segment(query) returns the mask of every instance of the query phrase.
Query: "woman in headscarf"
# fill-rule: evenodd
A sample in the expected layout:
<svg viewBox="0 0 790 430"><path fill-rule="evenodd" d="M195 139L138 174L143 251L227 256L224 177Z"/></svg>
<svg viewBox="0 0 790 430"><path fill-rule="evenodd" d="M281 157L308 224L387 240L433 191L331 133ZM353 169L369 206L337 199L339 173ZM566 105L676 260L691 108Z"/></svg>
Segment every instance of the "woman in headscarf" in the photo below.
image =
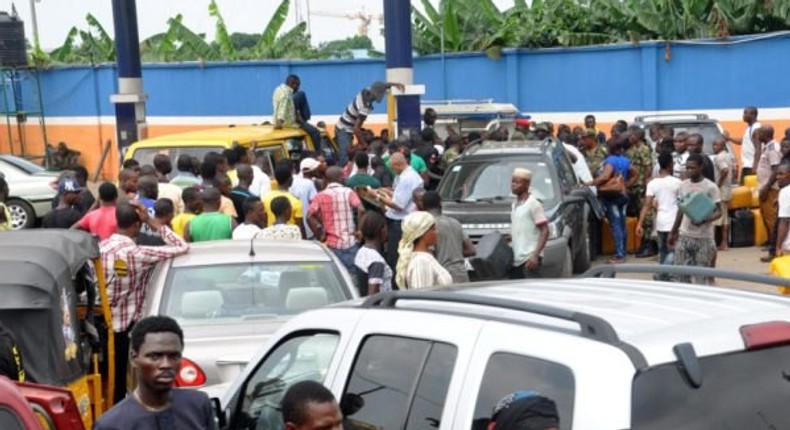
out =
<svg viewBox="0 0 790 430"><path fill-rule="evenodd" d="M429 249L437 242L437 231L435 218L428 212L418 211L410 214L403 220L402 225L403 234L399 244L398 252L399 256L397 265L396 276L397 285L402 289L417 289L435 286L444 286L452 283L452 278L449 272L439 264Z"/></svg>

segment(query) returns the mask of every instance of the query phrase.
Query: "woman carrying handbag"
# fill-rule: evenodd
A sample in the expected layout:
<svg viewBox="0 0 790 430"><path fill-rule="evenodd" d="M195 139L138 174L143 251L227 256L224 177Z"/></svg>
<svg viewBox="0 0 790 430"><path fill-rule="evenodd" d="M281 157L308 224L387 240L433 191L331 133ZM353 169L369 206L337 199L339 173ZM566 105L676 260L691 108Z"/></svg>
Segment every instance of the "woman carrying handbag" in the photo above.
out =
<svg viewBox="0 0 790 430"><path fill-rule="evenodd" d="M590 186L596 186L607 215L615 246L615 256L609 260L609 264L619 264L625 262L627 236L626 235L626 207L629 201L626 191L638 178L637 171L623 154L625 140L620 137L611 139L607 144L608 154L604 161L602 174L586 184Z"/></svg>

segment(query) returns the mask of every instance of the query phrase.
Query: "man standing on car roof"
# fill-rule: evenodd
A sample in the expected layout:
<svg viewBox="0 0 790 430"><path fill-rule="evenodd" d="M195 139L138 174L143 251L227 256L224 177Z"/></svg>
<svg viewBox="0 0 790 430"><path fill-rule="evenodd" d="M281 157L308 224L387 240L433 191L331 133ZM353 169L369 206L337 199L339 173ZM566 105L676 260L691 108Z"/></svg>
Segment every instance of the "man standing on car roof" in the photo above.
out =
<svg viewBox="0 0 790 430"><path fill-rule="evenodd" d="M761 124L757 121L758 113L758 109L752 105L744 109L743 114L743 121L748 125L741 138L733 137L729 137L730 142L741 146L741 171L740 182L743 184L745 176L754 174L755 145L754 140L755 136L755 132L761 128Z"/></svg>
<svg viewBox="0 0 790 430"><path fill-rule="evenodd" d="M532 172L524 168L516 168L513 172L511 182L511 193L517 196L512 206L511 219L511 234L514 259L510 274L510 279L519 279L541 277L542 255L549 236L548 219L545 215L543 205L530 191Z"/></svg>
<svg viewBox="0 0 790 430"><path fill-rule="evenodd" d="M101 257L107 283L107 292L113 319L113 327L115 334L115 369L116 375L114 401L119 403L126 395L126 378L129 350L129 335L132 327L141 317L143 303L145 299L147 282L153 269L157 263L186 253L190 246L167 226L160 224L159 220L148 216L148 212L141 203L118 203L115 211L118 230L106 240L100 243ZM144 222L164 240L166 246L140 246L135 243Z"/></svg>
<svg viewBox="0 0 790 430"><path fill-rule="evenodd" d="M286 79L284 83L280 84L275 90L272 97L273 107L273 121L275 129L281 129L285 127L290 128L294 128L298 126L296 117L296 113L294 105L293 96L294 92L299 88L299 78L295 75L289 75Z"/></svg>
<svg viewBox="0 0 790 430"><path fill-rule="evenodd" d="M347 107L337 122L335 132L335 138L339 147L338 162L338 166L345 166L348 162L348 150L352 145L355 136L360 145L365 142L362 131L362 127L367 117L373 109L373 102L380 103L383 99L388 89L395 87L402 91L404 90L404 85L397 83L374 82L370 87L362 90Z"/></svg>
<svg viewBox="0 0 790 430"><path fill-rule="evenodd" d="M124 399L100 417L93 430L148 429L171 430L180 429L213 430L217 428L211 404L207 395L197 390L188 390L174 389L173 385L181 365L184 344L183 331L174 319L164 316L152 316L140 320L131 331L131 365L135 369L136 387L131 396Z"/></svg>

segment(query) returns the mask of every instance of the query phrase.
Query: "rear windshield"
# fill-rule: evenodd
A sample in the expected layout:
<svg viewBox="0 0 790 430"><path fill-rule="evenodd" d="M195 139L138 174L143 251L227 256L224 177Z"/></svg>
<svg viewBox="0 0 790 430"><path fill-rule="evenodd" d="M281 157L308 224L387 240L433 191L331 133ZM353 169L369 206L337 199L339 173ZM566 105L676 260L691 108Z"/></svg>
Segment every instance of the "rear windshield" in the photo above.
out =
<svg viewBox="0 0 790 430"><path fill-rule="evenodd" d="M696 389L688 383L678 364L674 363L655 367L638 375L634 382L632 423L632 430L665 430L672 429L695 430L728 429L784 429L790 421L790 345L763 350L742 352L704 358L700 359L703 375L702 387Z"/></svg>
<svg viewBox="0 0 790 430"><path fill-rule="evenodd" d="M225 148L220 146L214 146L210 147L204 146L198 147L171 147L149 148L140 148L134 151L133 158L136 160L142 165L153 165L154 157L159 154L168 155L171 160L175 163L179 156L185 154L195 157L202 161L207 153L212 152L222 153Z"/></svg>
<svg viewBox="0 0 790 430"><path fill-rule="evenodd" d="M299 312L350 299L351 295L339 271L330 262L288 262L284 263L259 263L180 267L171 270L165 283L160 313L174 317L183 325L196 325L237 323L248 320L274 318L284 315L291 315Z"/></svg>

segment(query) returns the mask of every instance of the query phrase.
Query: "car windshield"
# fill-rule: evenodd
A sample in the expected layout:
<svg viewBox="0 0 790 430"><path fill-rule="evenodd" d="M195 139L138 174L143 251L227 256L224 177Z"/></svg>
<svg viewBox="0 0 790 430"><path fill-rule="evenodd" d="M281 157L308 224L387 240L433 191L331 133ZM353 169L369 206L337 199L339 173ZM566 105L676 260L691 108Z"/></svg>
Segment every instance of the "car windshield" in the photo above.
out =
<svg viewBox="0 0 790 430"><path fill-rule="evenodd" d="M542 201L545 207L551 207L556 203L557 195L556 186L549 167L545 162L537 160L512 159L510 160L472 160L453 165L442 181L439 190L442 199L460 202L487 202L506 201L511 199L510 184L513 170L518 167L525 167L533 172L530 191Z"/></svg>
<svg viewBox="0 0 790 430"><path fill-rule="evenodd" d="M175 318L183 325L224 324L248 320L276 318L282 315L289 315L328 304L343 301L351 298L350 292L343 287L344 282L339 271L329 262L289 262L285 263L255 263L184 267L177 267L171 270L166 280L160 312Z"/></svg>
<svg viewBox="0 0 790 430"><path fill-rule="evenodd" d="M790 372L790 346L781 347L701 358L700 364L704 378L699 388L694 388L688 383L681 366L676 363L661 365L638 374L634 382L632 421L632 430L655 430L678 429L691 430L724 429L772 429L785 428L790 421L790 410L787 406Z"/></svg>
<svg viewBox="0 0 790 430"><path fill-rule="evenodd" d="M17 168L29 174L34 174L45 171L43 167L33 163L25 159L19 157L13 156L3 156L2 159Z"/></svg>
<svg viewBox="0 0 790 430"><path fill-rule="evenodd" d="M194 147L170 147L148 148L137 148L132 157L142 165L153 165L154 157L159 154L168 155L174 164L180 155L186 154L191 156L196 157L202 161L205 155L210 152L216 152L221 153L225 149L220 146L198 146Z"/></svg>
<svg viewBox="0 0 790 430"><path fill-rule="evenodd" d="M716 123L708 122L706 123L676 123L666 124L674 128L675 134L676 135L683 132L690 134L698 133L702 135L704 140L703 147L703 154L713 154L712 143L715 138L722 134Z"/></svg>

